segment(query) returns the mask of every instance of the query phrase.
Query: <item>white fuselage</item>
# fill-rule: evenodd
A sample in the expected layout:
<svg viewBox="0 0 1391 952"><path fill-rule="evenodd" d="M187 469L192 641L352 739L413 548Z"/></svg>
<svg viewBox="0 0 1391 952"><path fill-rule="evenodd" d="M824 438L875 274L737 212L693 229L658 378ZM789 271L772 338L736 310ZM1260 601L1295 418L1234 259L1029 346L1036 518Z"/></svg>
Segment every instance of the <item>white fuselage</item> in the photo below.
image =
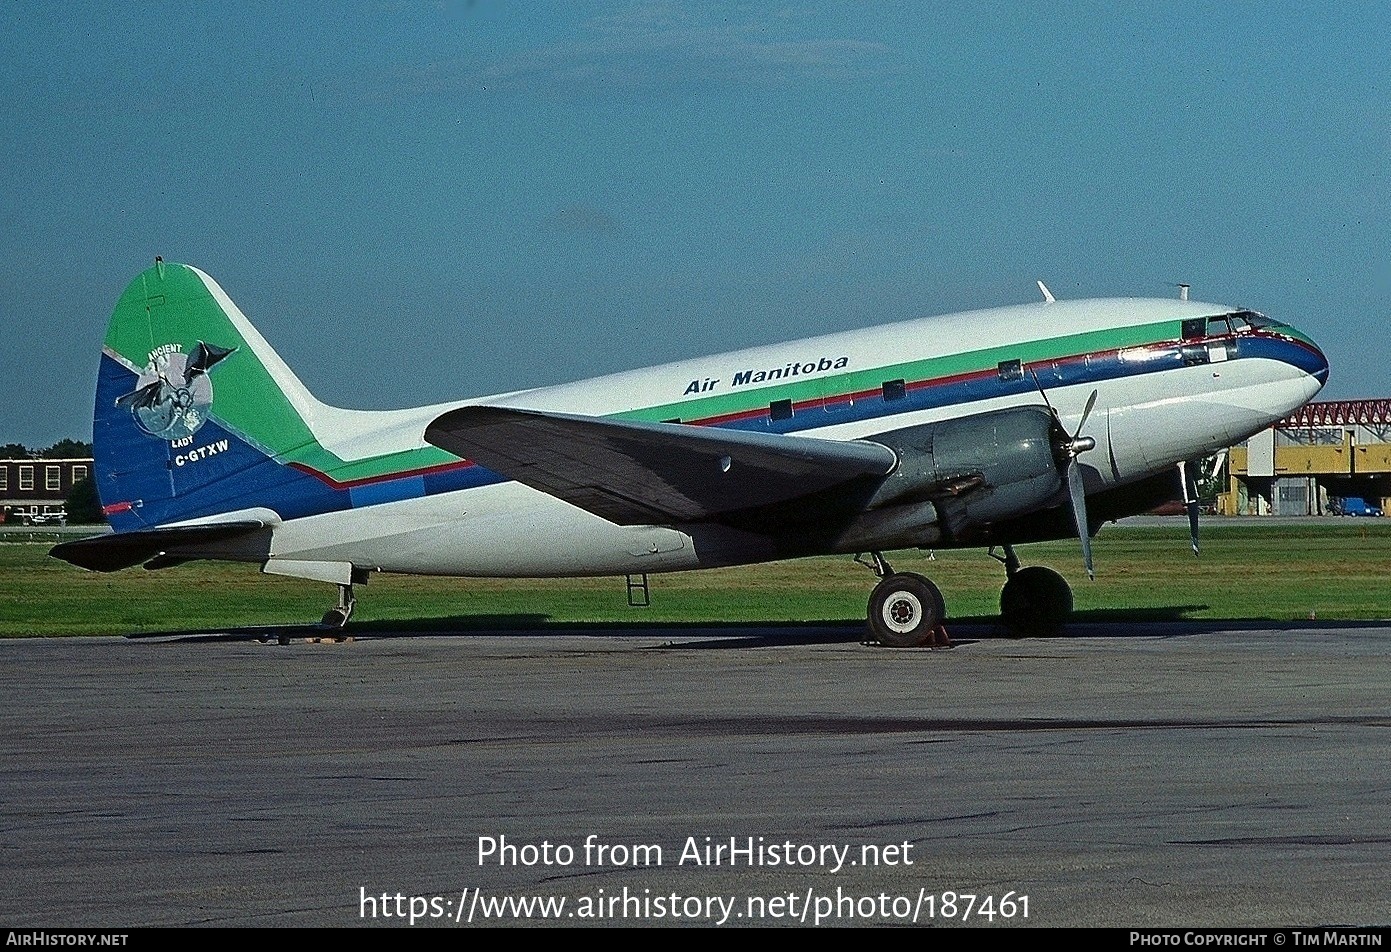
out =
<svg viewBox="0 0 1391 952"><path fill-rule="evenodd" d="M836 381L850 370L858 374L968 354L1007 355L1010 348L1058 340L1058 353L1081 379L1048 372L1049 360L1027 359L1024 365L1039 385L1008 393L992 393L994 361L977 369L981 390L962 384L968 399L864 417L844 412L855 397L798 410L796 434L832 440L856 440L897 429L1004 408L1043 404L1040 387L1070 433L1075 431L1092 392L1098 395L1081 435L1094 437L1097 446L1081 456L1088 494L1143 479L1185 460L1208 455L1258 432L1309 400L1323 384L1316 374L1278 357L1253 355L1229 360L1214 351L1213 361L1145 370L1161 345L1134 345L1132 329L1228 313L1235 309L1192 302L1119 299L1019 306L915 321L626 372L581 382L405 411L351 414L318 405L314 431L323 446L346 460L425 445L424 430L431 420L452 407L481 404L607 417L727 394L775 394L783 380L734 383L752 368L814 367L797 381L803 385L824 379L828 398L838 393ZM270 572L277 561L343 563L370 570L462 576L577 576L673 571L773 557L770 547L725 529L716 548L684 526L620 526L521 483L506 482L284 521L268 513L274 525ZM846 357L846 370L818 370L817 360ZM1092 362L1110 361L1110 376L1088 377ZM1112 333L1121 346L1107 346Z"/></svg>

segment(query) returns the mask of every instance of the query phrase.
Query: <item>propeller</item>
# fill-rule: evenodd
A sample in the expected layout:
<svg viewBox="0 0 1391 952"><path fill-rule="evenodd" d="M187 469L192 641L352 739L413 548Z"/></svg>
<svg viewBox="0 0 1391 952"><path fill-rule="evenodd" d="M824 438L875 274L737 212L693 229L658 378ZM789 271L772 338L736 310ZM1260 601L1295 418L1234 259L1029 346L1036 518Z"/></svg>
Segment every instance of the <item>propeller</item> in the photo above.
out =
<svg viewBox="0 0 1391 952"><path fill-rule="evenodd" d="M1056 408L1051 403L1035 372L1030 367L1030 373L1044 401L1053 417L1054 458L1063 470L1069 494L1074 524L1080 541L1084 563L1089 577L1094 580L1095 576L1086 506L1085 485L1082 471L1077 461L1080 454L1096 447L1094 437L1080 435L1097 401L1098 391L1094 389L1089 396L1075 431L1069 435Z"/></svg>

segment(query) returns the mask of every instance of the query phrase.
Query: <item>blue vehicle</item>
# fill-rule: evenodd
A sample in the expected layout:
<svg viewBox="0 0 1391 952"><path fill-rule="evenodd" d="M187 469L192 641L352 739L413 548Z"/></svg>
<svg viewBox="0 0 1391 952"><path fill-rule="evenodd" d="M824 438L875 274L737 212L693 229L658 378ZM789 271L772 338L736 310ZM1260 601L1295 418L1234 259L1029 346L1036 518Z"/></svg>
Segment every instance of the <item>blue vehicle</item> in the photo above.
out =
<svg viewBox="0 0 1391 952"><path fill-rule="evenodd" d="M1381 517L1383 513L1382 509L1376 506L1368 504L1362 497L1347 497L1336 502L1334 510L1336 514L1350 516L1360 516Z"/></svg>

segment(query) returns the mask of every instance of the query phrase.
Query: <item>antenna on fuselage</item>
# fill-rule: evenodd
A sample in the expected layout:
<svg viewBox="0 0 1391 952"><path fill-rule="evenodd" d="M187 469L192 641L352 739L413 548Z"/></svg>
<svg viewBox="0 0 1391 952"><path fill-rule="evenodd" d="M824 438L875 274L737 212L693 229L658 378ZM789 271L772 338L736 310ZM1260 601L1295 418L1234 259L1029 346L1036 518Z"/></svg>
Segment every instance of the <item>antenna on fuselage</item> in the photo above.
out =
<svg viewBox="0 0 1391 952"><path fill-rule="evenodd" d="M1189 295L1190 285L1185 283L1179 283L1177 286L1179 290L1179 297L1181 301L1189 301Z"/></svg>
<svg viewBox="0 0 1391 952"><path fill-rule="evenodd" d="M1036 282L1043 295L1045 303L1050 304L1055 303L1055 297L1041 279Z"/></svg>

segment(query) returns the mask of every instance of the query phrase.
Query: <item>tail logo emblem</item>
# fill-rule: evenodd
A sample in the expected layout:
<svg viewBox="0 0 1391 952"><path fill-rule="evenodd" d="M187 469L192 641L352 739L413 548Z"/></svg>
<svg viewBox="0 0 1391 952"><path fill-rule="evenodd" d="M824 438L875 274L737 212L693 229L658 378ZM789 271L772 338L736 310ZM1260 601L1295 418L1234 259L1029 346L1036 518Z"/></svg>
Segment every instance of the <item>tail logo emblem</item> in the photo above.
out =
<svg viewBox="0 0 1391 952"><path fill-rule="evenodd" d="M158 439L176 441L192 437L206 421L213 396L209 372L214 366L235 352L236 348L225 348L199 341L191 354L186 354L176 345L166 345L153 352L133 391L117 399L115 405L129 407L137 424L143 432Z"/></svg>

